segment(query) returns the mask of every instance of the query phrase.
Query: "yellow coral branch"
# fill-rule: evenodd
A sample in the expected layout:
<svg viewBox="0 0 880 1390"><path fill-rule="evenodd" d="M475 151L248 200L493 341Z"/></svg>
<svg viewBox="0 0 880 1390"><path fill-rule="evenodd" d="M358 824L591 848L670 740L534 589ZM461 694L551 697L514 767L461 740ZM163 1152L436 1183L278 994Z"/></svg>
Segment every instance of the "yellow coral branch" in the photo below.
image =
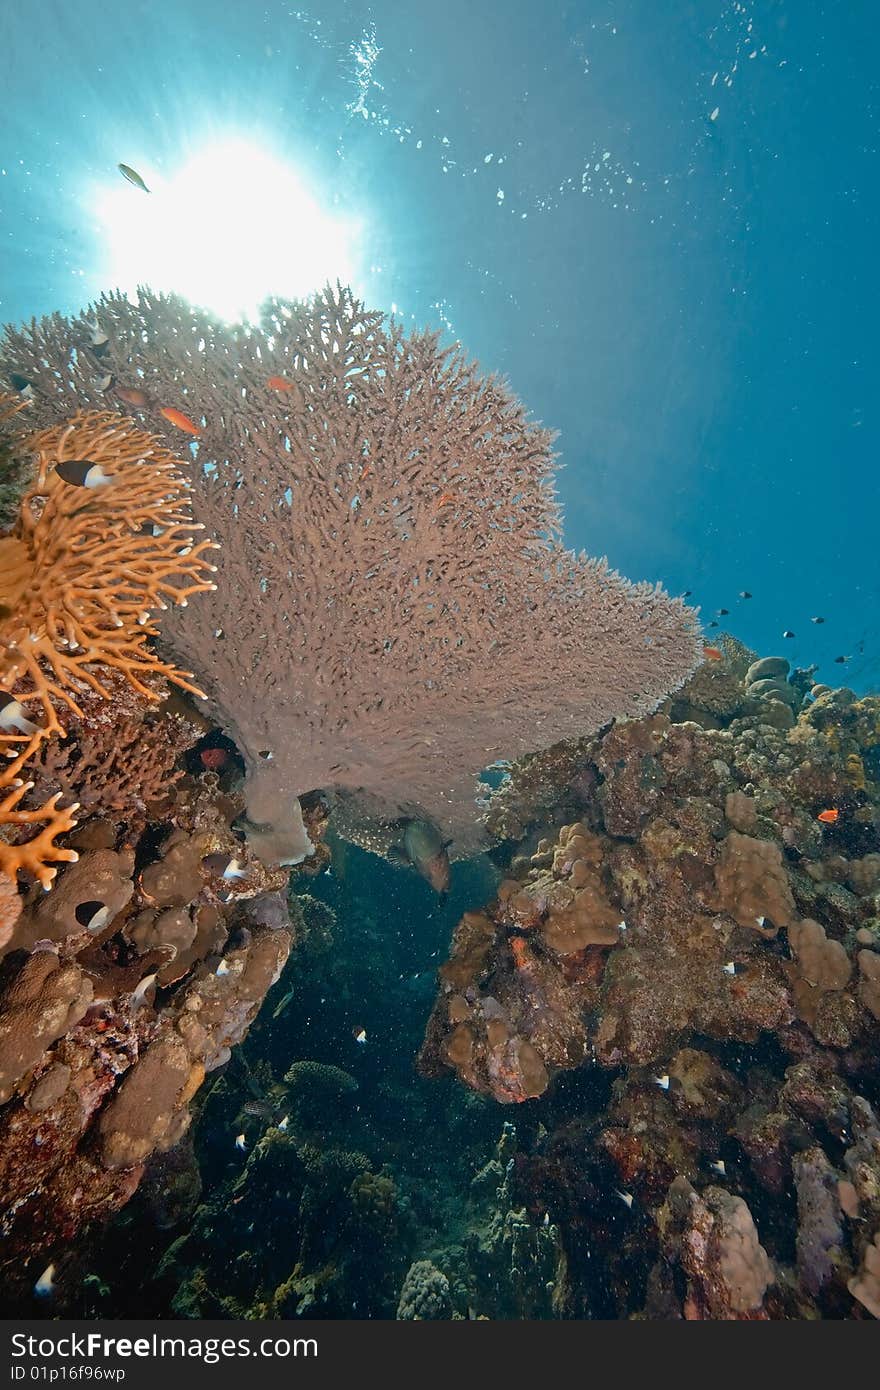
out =
<svg viewBox="0 0 880 1390"><path fill-rule="evenodd" d="M48 822L36 838L19 847L0 843L0 870L27 869L47 888L56 870L45 865L75 859L74 853L56 848L54 838L76 824L71 808L60 813L54 799L34 813L16 809L26 787L17 784L20 772L45 740L64 733L60 710L81 714L78 697L86 688L109 700L112 694L101 679L101 668L116 668L132 688L153 702L159 698L147 678L160 676L199 696L192 674L159 659L147 644L158 632L157 615L171 604L185 606L190 596L215 588L207 552L217 546L209 540L196 541L189 501L191 487L174 456L155 438L135 427L127 418L108 412L80 412L67 422L23 440L18 448L37 457L35 478L23 495L14 533L0 542L0 690L20 703L36 732L14 725L0 733L0 751L8 760L0 772L0 788L15 788L0 806L0 826ZM69 481L58 469L69 461L89 464L91 486ZM15 414L19 404L0 397L0 420Z"/></svg>
<svg viewBox="0 0 880 1390"><path fill-rule="evenodd" d="M78 858L76 851L60 848L54 844L55 838L73 828L76 823L75 813L78 803L61 810L56 804L63 793L57 793L38 809L27 811L17 809L18 803L34 783L28 782L16 787L0 802L0 825L27 825L48 822L37 836L19 845L11 845L0 839L0 870L14 881L17 872L23 870L31 873L47 891L58 870L51 865L63 862L76 862Z"/></svg>

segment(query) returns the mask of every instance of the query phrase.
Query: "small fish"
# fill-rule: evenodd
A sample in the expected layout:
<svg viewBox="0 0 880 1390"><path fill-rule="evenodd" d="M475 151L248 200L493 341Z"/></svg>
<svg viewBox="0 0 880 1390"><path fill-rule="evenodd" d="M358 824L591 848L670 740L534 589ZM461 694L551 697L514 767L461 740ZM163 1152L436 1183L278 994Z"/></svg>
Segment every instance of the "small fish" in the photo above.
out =
<svg viewBox="0 0 880 1390"><path fill-rule="evenodd" d="M38 730L38 726L26 717L24 706L13 696L0 690L0 729L7 730L13 728L26 735L34 735Z"/></svg>
<svg viewBox="0 0 880 1390"><path fill-rule="evenodd" d="M760 915L762 916L756 916L755 920L758 927L762 929L764 928L766 920L766 916Z"/></svg>
<svg viewBox="0 0 880 1390"><path fill-rule="evenodd" d="M715 620L711 620L706 626L711 629L719 627L719 623Z"/></svg>
<svg viewBox="0 0 880 1390"><path fill-rule="evenodd" d="M147 409L150 405L150 398L142 389L121 386L117 385L114 389L117 396L126 403L137 409Z"/></svg>
<svg viewBox="0 0 880 1390"><path fill-rule="evenodd" d="M100 930L110 919L111 914L110 909L107 905L97 900L92 900L79 903L74 912L77 923L91 932Z"/></svg>
<svg viewBox="0 0 880 1390"><path fill-rule="evenodd" d="M358 1044L363 1045L367 1043L367 1034L365 1029L356 1027L352 1030L354 1039Z"/></svg>
<svg viewBox="0 0 880 1390"><path fill-rule="evenodd" d="M716 616L721 617L729 615L729 611L725 608L719 608L716 612Z"/></svg>
<svg viewBox="0 0 880 1390"><path fill-rule="evenodd" d="M97 318L92 320L86 319L86 324L89 334L91 347L98 349L104 347L109 343L109 337L100 327Z"/></svg>
<svg viewBox="0 0 880 1390"><path fill-rule="evenodd" d="M835 658L834 660L836 664L844 664L850 659L846 656L840 655Z"/></svg>
<svg viewBox="0 0 880 1390"><path fill-rule="evenodd" d="M739 592L739 598L743 600L747 600L752 598L752 593L744 590Z"/></svg>
<svg viewBox="0 0 880 1390"><path fill-rule="evenodd" d="M27 401L32 402L34 397L33 385L26 377L19 373L15 372L10 372L8 376L9 381L15 391Z"/></svg>
<svg viewBox="0 0 880 1390"><path fill-rule="evenodd" d="M372 464L367 463L363 467L358 478L358 482L362 482L369 477L375 475L375 470Z"/></svg>
<svg viewBox="0 0 880 1390"><path fill-rule="evenodd" d="M133 1014L150 1002L147 998L148 992L155 986L157 979L157 973L152 973L143 978L132 993L130 1001L130 1010Z"/></svg>
<svg viewBox="0 0 880 1390"><path fill-rule="evenodd" d="M294 384L283 376L277 375L273 375L267 381L267 388L279 392L288 392L296 389Z"/></svg>
<svg viewBox="0 0 880 1390"><path fill-rule="evenodd" d="M242 1152L245 1152L247 1148L246 1137L243 1131L236 1137L234 1142L236 1149Z"/></svg>
<svg viewBox="0 0 880 1390"><path fill-rule="evenodd" d="M42 1298L51 1296L54 1291L54 1276L56 1271L56 1267L54 1263L50 1263L43 1272L34 1285L34 1294L38 1297Z"/></svg>
<svg viewBox="0 0 880 1390"><path fill-rule="evenodd" d="M704 656L707 660L714 661L723 660L723 652L718 648L714 646L704 646L702 650Z"/></svg>
<svg viewBox="0 0 880 1390"><path fill-rule="evenodd" d="M615 1188L616 1195L621 1199L628 1209L632 1208L634 1200L633 1194L616 1189Z"/></svg>
<svg viewBox="0 0 880 1390"><path fill-rule="evenodd" d="M823 616L815 616L810 619L811 622L818 625L824 624L825 620Z"/></svg>
<svg viewBox="0 0 880 1390"><path fill-rule="evenodd" d="M220 771L230 762L230 756L228 750L222 747L210 747L201 750L199 754L200 760L205 770Z"/></svg>
<svg viewBox="0 0 880 1390"><path fill-rule="evenodd" d="M218 852L204 856L201 861L203 868L210 874L221 877L226 880L240 879L247 876L247 872L242 866L237 859L224 852Z"/></svg>
<svg viewBox="0 0 880 1390"><path fill-rule="evenodd" d="M161 416L174 426L189 434L198 435L202 432L200 427L196 426L190 418L174 407L162 407L159 412Z"/></svg>
<svg viewBox="0 0 880 1390"><path fill-rule="evenodd" d="M266 1119L271 1118L272 1112L272 1108L266 1100L260 1099L254 1099L246 1103L243 1107L243 1113L247 1115Z"/></svg>
<svg viewBox="0 0 880 1390"><path fill-rule="evenodd" d="M730 976L735 976L739 973L741 973L744 968L733 961L729 961L723 965L722 969L724 973Z"/></svg>
<svg viewBox="0 0 880 1390"><path fill-rule="evenodd" d="M794 639L796 634L792 631L787 629L783 631L782 635L784 639Z"/></svg>
<svg viewBox="0 0 880 1390"><path fill-rule="evenodd" d="M230 973L230 968L226 960L221 960L216 969L215 975L219 977L224 977Z"/></svg>
<svg viewBox="0 0 880 1390"><path fill-rule="evenodd" d="M119 163L117 167L119 171L127 181L144 192L149 193L150 191L140 174L130 166L124 163Z"/></svg>
<svg viewBox="0 0 880 1390"><path fill-rule="evenodd" d="M726 1176L726 1167L724 1161L719 1159L710 1163L709 1166L712 1170L716 1172L721 1176Z"/></svg>
<svg viewBox="0 0 880 1390"><path fill-rule="evenodd" d="M688 598L692 596L692 591L690 590L686 590L682 595L683 598Z"/></svg>
<svg viewBox="0 0 880 1390"><path fill-rule="evenodd" d="M447 505L454 504L457 500L454 494L446 492L443 492L438 498L435 505L437 509Z"/></svg>
<svg viewBox="0 0 880 1390"><path fill-rule="evenodd" d="M70 485L91 489L111 483L112 478L105 473L101 465L89 460L69 460L57 464L55 472L62 480Z"/></svg>
<svg viewBox="0 0 880 1390"><path fill-rule="evenodd" d="M627 931L627 923L623 918L618 924L618 930L623 932Z"/></svg>
<svg viewBox="0 0 880 1390"><path fill-rule="evenodd" d="M670 1087L670 1078L668 1074L662 1074L664 1075L652 1077L653 1082L662 1089L668 1091Z"/></svg>
<svg viewBox="0 0 880 1390"><path fill-rule="evenodd" d="M280 1017L290 1003L294 996L295 990L293 986L292 988L284 995L275 1008L272 1015L273 1019Z"/></svg>
<svg viewBox="0 0 880 1390"><path fill-rule="evenodd" d="M546 1229L550 1226L550 1217L548 1212L545 1212L543 1217L542 1226Z"/></svg>
<svg viewBox="0 0 880 1390"><path fill-rule="evenodd" d="M289 1118L286 1114L278 1123L277 1128L282 1132L286 1132L289 1126Z"/></svg>
<svg viewBox="0 0 880 1390"><path fill-rule="evenodd" d="M112 374L108 374L100 378L96 379L95 385L97 390L101 393L105 393L110 387L112 383Z"/></svg>
<svg viewBox="0 0 880 1390"><path fill-rule="evenodd" d="M824 824L833 825L838 821L840 813L838 809L834 808L829 808L818 813L817 820Z"/></svg>

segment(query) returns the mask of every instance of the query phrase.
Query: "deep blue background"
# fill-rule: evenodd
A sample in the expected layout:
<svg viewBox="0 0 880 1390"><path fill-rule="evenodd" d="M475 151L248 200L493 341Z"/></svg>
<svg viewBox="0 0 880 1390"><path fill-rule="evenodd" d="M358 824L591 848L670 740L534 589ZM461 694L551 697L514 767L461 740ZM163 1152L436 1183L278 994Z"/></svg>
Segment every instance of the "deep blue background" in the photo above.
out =
<svg viewBox="0 0 880 1390"><path fill-rule="evenodd" d="M800 664L819 659L821 677L876 689L880 680L877 538L878 378L876 345L878 216L877 9L869 0L579 0L464 0L294 4L204 0L41 0L39 6L4 6L0 26L0 88L3 94L0 194L0 320L16 321L56 309L76 311L109 284L88 190L140 156L168 170L212 132L263 139L301 169L318 199L355 211L367 227L361 287L375 304L448 329L488 368L504 372L535 414L559 429L567 542L608 558L631 578L659 578L676 593L691 588L707 622L719 605L734 610L725 625L763 652L782 650ZM181 217L202 218L210 237L211 209L182 205Z"/></svg>

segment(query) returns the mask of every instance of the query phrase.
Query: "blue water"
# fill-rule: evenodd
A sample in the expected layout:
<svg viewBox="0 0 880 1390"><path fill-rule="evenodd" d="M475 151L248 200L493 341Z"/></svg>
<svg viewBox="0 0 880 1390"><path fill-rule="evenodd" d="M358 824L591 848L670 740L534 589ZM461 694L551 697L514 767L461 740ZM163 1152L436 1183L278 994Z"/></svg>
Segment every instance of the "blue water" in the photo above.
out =
<svg viewBox="0 0 880 1390"><path fill-rule="evenodd" d="M781 650L795 663L820 662L819 678L874 690L880 680L877 542L876 248L878 244L876 8L865 0L839 4L813 0L590 0L554 6L516 0L315 4L310 11L273 0L130 0L109 8L104 0L41 0L38 19L30 5L5 8L0 56L4 114L0 162L0 319L13 322L58 310L73 313L113 284L95 188L117 184L119 160L169 174L211 140L240 135L291 163L321 207L359 219L355 285L372 304L460 339L485 368L505 374L536 416L559 429L567 543L603 555L631 578L659 579L674 592L692 591L708 623L718 607L732 611L721 623L762 653ZM184 197L178 215L213 232L210 200ZM271 189L254 219L272 219Z"/></svg>

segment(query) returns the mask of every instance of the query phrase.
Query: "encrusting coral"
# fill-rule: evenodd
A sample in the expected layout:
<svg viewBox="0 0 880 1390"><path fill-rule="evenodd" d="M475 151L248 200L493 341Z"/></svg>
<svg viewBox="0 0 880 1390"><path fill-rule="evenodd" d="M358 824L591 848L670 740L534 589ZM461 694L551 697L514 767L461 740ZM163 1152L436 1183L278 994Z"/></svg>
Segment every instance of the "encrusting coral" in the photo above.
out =
<svg viewBox="0 0 880 1390"><path fill-rule="evenodd" d="M159 698L149 679L160 675L193 692L189 675L156 657L147 644L158 632L154 613L213 588L206 552L215 542L194 540L188 484L175 457L155 439L110 412L86 413L21 441L19 450L35 459L34 477L22 496L13 530L0 539L0 682L5 704L0 747L8 758L0 776L0 825L15 828L46 821L38 836L21 844L0 839L0 870L10 877L26 869L47 888L56 874L56 863L75 860L75 852L57 848L54 838L73 827L75 806L59 809L60 793L49 798L42 807L25 811L20 804L29 787L19 775L44 741L64 733L63 712L83 717L76 697L87 689L108 700L112 693L102 681L103 670L114 669L147 701Z"/></svg>
<svg viewBox="0 0 880 1390"><path fill-rule="evenodd" d="M412 334L366 309L346 290L328 289L305 303L268 302L259 328L223 325L178 299L141 292L136 303L111 295L93 310L107 338L99 364L127 397L136 385L140 410L168 434L158 407L183 406L196 432L195 513L223 543L216 595L166 619L162 639L200 675L212 715L231 734L248 764L250 821L284 828L261 852L294 863L312 848L295 815L295 796L317 788L347 788L361 800L364 815L394 818L418 808L460 843L474 836L475 777L493 761L596 728L613 716L646 714L694 669L699 651L695 614L651 584L630 585L605 565L562 549L549 432L528 421L524 408L495 377L482 378L458 350L442 350L434 333ZM0 362L33 380L35 416L47 421L96 395L84 326L55 318L7 336Z"/></svg>

